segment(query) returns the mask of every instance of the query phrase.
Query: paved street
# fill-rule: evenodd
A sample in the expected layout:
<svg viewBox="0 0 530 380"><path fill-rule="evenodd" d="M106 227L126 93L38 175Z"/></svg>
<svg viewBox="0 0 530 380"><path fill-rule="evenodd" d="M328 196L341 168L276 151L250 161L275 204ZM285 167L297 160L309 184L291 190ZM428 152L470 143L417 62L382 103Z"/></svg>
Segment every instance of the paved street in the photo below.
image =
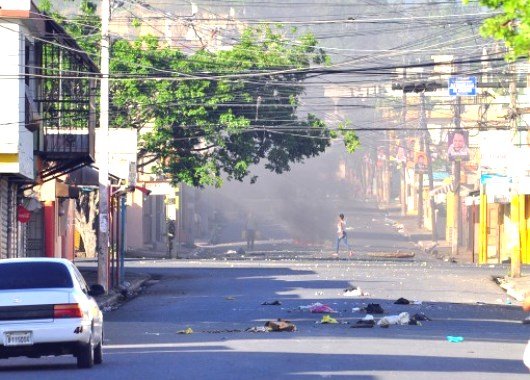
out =
<svg viewBox="0 0 530 380"><path fill-rule="evenodd" d="M105 364L81 372L75 368L75 359L66 357L35 360L23 358L0 362L2 374L12 379L127 378L256 379L337 377L361 379L457 378L476 379L507 379L528 378L528 372L521 361L524 346L530 334L530 328L520 322L525 315L492 280L490 276L505 274L507 267L478 267L441 261L425 255L390 227L385 219L367 211L354 223L359 232L354 240L358 256L350 260L344 255L333 259L327 251L300 256L295 260L284 258L235 258L219 252L217 259L161 260L145 259L129 260L128 271L151 274L152 279L140 295L113 311L105 313ZM392 324L389 328L350 328L367 313L352 310L364 307L369 303L379 303L386 313L374 316L377 320L383 316L408 312L410 316L421 312L433 320L421 322L421 326ZM296 325L297 332L250 332L245 330L278 318L288 320ZM339 324L320 324L323 314L312 313L302 308L317 302L325 304L337 311L332 316ZM394 251L396 243L403 250L415 251L415 258L401 259L370 256L370 245L379 251ZM360 288L363 296L346 296L343 291L354 286ZM400 297L419 303L408 305L393 304ZM462 343L449 343L446 336L464 337ZM282 305L261 305L278 300ZM179 334L187 329L190 334Z"/></svg>

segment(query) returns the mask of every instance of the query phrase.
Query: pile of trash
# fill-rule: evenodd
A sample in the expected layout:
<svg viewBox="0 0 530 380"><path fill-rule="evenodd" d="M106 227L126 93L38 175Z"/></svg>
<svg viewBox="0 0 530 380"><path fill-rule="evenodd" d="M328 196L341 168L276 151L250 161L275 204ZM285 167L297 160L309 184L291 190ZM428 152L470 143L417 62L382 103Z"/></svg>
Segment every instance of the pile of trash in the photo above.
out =
<svg viewBox="0 0 530 380"><path fill-rule="evenodd" d="M376 325L383 328L387 328L392 325L412 325L421 326L421 322L426 321L431 321L431 318L427 317L423 312L416 313L411 316L408 312L403 312L393 315L387 315L382 317L376 322L373 314L384 314L385 312L380 304L371 303L364 307L356 307L352 309L352 312L367 312L366 316L352 324L351 328L370 328ZM422 301L410 301L404 298L400 298L393 303L399 305L423 305Z"/></svg>
<svg viewBox="0 0 530 380"><path fill-rule="evenodd" d="M431 321L431 319L422 312L418 311L418 307L423 305L423 301L409 300L402 297L391 303L403 307L413 307L416 313L400 310L399 313L384 315L388 312L378 303L363 303L355 305L351 309L338 306L338 303L334 303L335 307L320 302L316 302L306 305L299 306L295 308L279 308L290 313L294 311L314 313L323 315L320 320L315 321L315 324L328 325L332 324L339 325L348 325L352 328L372 328L376 326L383 328L387 328L393 325L398 326L406 325L421 326L423 321ZM247 328L244 332L260 333L271 332L293 332L297 331L297 327L293 322L279 318L267 321L263 326L255 326ZM369 294L355 285L343 290L343 297L363 297ZM351 313L366 313L363 317L354 321L349 320L332 316L333 315L344 316L351 310ZM265 300L260 304L263 306L281 306L282 302L279 300ZM190 329L179 331L180 334L188 334L193 331ZM222 330L221 332L240 332L240 330ZM228 300L235 300L235 297L224 297ZM323 291L318 293L323 296Z"/></svg>

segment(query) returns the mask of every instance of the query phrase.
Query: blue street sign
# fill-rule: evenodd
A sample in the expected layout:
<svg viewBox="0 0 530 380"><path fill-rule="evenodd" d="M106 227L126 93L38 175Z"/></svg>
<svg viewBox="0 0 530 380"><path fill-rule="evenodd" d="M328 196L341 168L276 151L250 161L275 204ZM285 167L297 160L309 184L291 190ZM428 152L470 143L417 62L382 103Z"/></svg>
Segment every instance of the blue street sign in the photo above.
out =
<svg viewBox="0 0 530 380"><path fill-rule="evenodd" d="M477 78L473 76L471 77L453 77L449 78L448 82L449 96L477 96Z"/></svg>

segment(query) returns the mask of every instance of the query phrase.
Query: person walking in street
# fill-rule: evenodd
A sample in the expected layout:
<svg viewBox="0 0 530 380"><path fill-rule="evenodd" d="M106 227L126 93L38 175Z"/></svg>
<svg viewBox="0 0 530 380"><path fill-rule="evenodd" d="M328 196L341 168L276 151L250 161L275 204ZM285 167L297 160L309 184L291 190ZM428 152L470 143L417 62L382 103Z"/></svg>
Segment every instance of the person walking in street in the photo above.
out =
<svg viewBox="0 0 530 380"><path fill-rule="evenodd" d="M253 250L254 248L255 241L256 235L256 222L252 212L249 212L247 216L245 230L246 237L247 243L247 249L249 250Z"/></svg>
<svg viewBox="0 0 530 380"><path fill-rule="evenodd" d="M336 249L336 253L338 256L339 250L340 242L343 241L349 251L349 255L351 258L352 254L352 251L350 245L349 246L346 230L346 225L345 218L344 214L341 213L338 218L337 225L337 232Z"/></svg>

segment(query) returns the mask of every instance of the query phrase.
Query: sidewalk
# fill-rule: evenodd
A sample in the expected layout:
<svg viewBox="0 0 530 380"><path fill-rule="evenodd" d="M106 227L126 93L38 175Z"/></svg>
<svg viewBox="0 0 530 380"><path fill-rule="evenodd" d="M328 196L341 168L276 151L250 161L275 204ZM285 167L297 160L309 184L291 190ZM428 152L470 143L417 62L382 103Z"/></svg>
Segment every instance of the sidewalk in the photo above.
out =
<svg viewBox="0 0 530 380"><path fill-rule="evenodd" d="M380 210L386 213L388 219L394 222L394 227L404 236L414 243L424 252L432 255L436 258L441 260L462 263L473 263L473 258L472 254L468 252L460 251L457 255L453 255L451 251L451 243L443 239L439 239L433 242L431 231L419 226L417 215L401 215L401 211L400 204L395 204L390 204L386 206L382 205L378 206Z"/></svg>
<svg viewBox="0 0 530 380"><path fill-rule="evenodd" d="M530 296L530 276L524 275L519 278L514 278L507 276L496 279L496 280L500 287L506 291L507 295L513 298L518 301L522 302L527 296Z"/></svg>
<svg viewBox="0 0 530 380"><path fill-rule="evenodd" d="M151 277L147 274L125 271L125 280L121 285L109 290L108 294L95 297L98 304L102 311L108 311L113 307L136 294L140 289ZM85 280L89 286L97 283L97 268L94 267L78 266L79 271L81 272Z"/></svg>
<svg viewBox="0 0 530 380"><path fill-rule="evenodd" d="M431 254L437 258L446 261L458 263L473 263L473 258L471 253L465 252L461 252L457 255L451 255L451 243L444 240L432 241L432 233L426 229L418 227L418 217L413 215L401 216L400 204L392 204L388 206L379 206L380 210L386 213L388 219L394 221L394 227L403 235L407 237L426 253ZM520 302L524 300L528 294L530 297L530 275L523 274L520 278L513 278L506 276L494 279L500 287L505 290L508 296Z"/></svg>

